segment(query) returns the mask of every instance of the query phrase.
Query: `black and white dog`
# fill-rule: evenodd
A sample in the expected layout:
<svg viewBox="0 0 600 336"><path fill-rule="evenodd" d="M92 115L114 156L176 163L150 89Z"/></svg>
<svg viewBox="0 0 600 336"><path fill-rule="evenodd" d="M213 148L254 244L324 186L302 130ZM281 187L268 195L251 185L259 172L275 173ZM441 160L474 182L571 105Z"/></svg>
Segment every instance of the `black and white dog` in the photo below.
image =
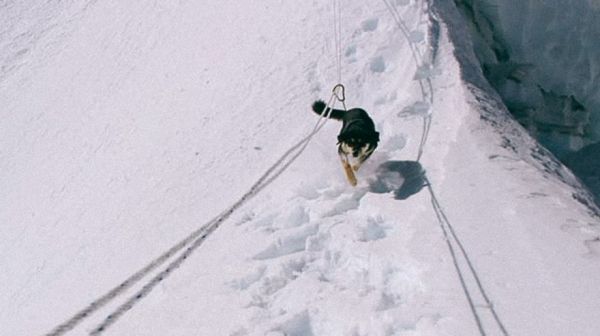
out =
<svg viewBox="0 0 600 336"><path fill-rule="evenodd" d="M351 167L356 171L367 160L376 148L379 140L379 134L375 129L374 123L365 110L358 108L354 108L346 111L334 109L329 114L330 118L342 121L342 127L338 136L338 152L342 160L349 163L349 156L353 157L356 161ZM318 100L313 103L312 108L314 112L320 115L324 112L326 106L325 102Z"/></svg>

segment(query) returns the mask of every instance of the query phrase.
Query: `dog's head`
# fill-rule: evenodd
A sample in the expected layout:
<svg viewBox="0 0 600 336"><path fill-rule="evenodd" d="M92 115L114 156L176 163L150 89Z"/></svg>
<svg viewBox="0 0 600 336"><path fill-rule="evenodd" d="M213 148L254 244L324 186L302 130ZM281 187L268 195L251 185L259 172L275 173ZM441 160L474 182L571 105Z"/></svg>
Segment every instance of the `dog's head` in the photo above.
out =
<svg viewBox="0 0 600 336"><path fill-rule="evenodd" d="M341 134L338 137L338 152L345 157L356 159L358 162L362 162L368 158L378 145L379 135L376 131L373 135L362 132L350 132Z"/></svg>
<svg viewBox="0 0 600 336"><path fill-rule="evenodd" d="M359 158L365 156L369 150L371 146L365 139L361 138L356 138L352 137L341 141L338 143L340 152L347 156L351 156L355 158Z"/></svg>
<svg viewBox="0 0 600 336"><path fill-rule="evenodd" d="M355 171L373 152L377 146L379 139L379 134L375 129L374 123L365 111L357 108L346 111L344 115L342 128L338 136L338 152L343 161L348 162L351 160L356 162L353 166Z"/></svg>

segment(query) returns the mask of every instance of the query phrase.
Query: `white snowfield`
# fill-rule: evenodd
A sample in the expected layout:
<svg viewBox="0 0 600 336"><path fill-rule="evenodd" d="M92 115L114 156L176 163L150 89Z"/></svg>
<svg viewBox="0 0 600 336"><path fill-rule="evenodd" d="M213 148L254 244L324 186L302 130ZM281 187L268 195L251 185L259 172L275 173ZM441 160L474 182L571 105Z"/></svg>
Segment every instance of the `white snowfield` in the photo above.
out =
<svg viewBox="0 0 600 336"><path fill-rule="evenodd" d="M315 99L328 99L337 80L332 3L312 1L144 1L0 2L0 336L50 335L75 316L57 335L335 335L453 335L565 335L594 336L600 334L600 226L598 212L576 179L515 123L481 77L460 17L450 1L437 1L434 6L415 0L341 1L342 73L348 107L360 106L370 112L382 136L378 150L358 173L359 185L353 188L346 181L336 151L337 121L329 121L288 168L254 197L241 204L191 251L189 244L135 281L127 279L237 202L286 151L310 133L319 118L309 109ZM432 121L420 161L430 185L405 193L392 191L409 181L407 171L378 173L378 166L415 167L425 121ZM96 301L116 287L106 305Z"/></svg>

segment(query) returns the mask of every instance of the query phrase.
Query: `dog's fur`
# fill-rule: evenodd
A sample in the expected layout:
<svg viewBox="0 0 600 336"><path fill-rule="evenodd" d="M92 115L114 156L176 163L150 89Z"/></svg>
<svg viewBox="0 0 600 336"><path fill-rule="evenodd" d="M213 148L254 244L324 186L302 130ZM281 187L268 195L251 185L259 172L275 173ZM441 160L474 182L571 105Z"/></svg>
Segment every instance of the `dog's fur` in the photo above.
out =
<svg viewBox="0 0 600 336"><path fill-rule="evenodd" d="M358 108L354 108L346 111L337 109L333 109L329 115L330 118L342 121L342 127L338 136L338 152L342 159L347 161L349 156L353 157L358 161L353 167L356 171L364 161L368 159L378 145L379 138L379 134L375 129L374 123L365 110ZM319 100L313 103L312 108L314 112L320 115L324 112L326 105L323 101Z"/></svg>

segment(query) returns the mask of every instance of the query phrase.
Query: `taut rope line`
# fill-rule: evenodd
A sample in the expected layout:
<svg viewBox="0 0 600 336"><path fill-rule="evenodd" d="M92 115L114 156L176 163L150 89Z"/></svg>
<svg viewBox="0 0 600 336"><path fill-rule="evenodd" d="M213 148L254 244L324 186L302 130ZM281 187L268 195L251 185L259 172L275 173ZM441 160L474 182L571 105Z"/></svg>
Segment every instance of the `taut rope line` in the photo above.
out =
<svg viewBox="0 0 600 336"><path fill-rule="evenodd" d="M342 58L342 37L341 14L341 9L340 5L339 0L333 0L333 15L334 29L335 51L336 63L337 77L338 83L342 83L342 72L341 68Z"/></svg>

